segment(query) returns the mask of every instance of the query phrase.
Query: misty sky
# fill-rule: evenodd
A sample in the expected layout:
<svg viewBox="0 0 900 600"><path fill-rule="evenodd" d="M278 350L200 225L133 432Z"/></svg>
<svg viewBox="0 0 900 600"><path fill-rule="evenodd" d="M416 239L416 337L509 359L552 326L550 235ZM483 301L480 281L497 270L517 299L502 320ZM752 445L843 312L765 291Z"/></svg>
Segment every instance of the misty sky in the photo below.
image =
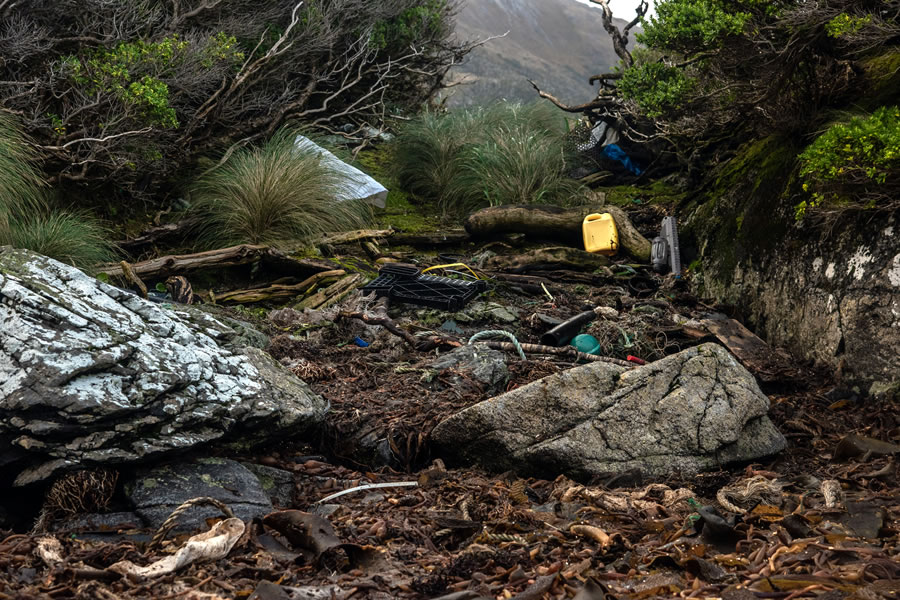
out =
<svg viewBox="0 0 900 600"><path fill-rule="evenodd" d="M609 5L612 10L614 17L629 20L635 16L634 10L638 4L637 0L610 0ZM597 5L592 3L587 0L574 0L580 3L599 8ZM648 17L653 14L655 9L654 2L651 0L650 4L650 8L647 15Z"/></svg>

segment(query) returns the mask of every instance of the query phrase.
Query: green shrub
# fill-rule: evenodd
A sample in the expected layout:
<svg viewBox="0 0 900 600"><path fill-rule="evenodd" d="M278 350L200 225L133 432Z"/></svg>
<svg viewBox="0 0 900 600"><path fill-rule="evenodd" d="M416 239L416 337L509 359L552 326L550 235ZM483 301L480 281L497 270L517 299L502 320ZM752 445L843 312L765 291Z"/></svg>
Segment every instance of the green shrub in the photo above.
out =
<svg viewBox="0 0 900 600"><path fill-rule="evenodd" d="M686 100L695 83L688 77L682 69L667 66L658 62L651 63L637 64L626 70L618 84L618 89L625 98L635 101L644 113L650 117L659 117L673 110L679 109Z"/></svg>
<svg viewBox="0 0 900 600"><path fill-rule="evenodd" d="M402 127L394 145L394 175L404 189L425 199L436 200L444 212L453 203L450 192L451 183L461 175L463 150L468 145L479 143L484 139L486 120L484 110L477 109L443 114L427 112Z"/></svg>
<svg viewBox="0 0 900 600"><path fill-rule="evenodd" d="M657 15L645 20L643 32L636 36L638 41L647 46L661 50L672 50L680 52L695 51L719 47L728 36L740 34L752 16L749 12L735 11L716 0L668 0L657 3Z"/></svg>
<svg viewBox="0 0 900 600"><path fill-rule="evenodd" d="M545 103L528 104L498 104L490 107L455 111L446 114L426 113L402 128L394 145L395 176L404 189L426 199L435 200L445 214L460 214L486 205L510 202L557 202L577 186L564 179L565 161L564 138L566 127L565 120L559 111Z"/></svg>
<svg viewBox="0 0 900 600"><path fill-rule="evenodd" d="M113 257L112 247L106 238L106 232L96 219L87 214L53 210L48 202L46 187L35 166L36 156L15 122L0 113L0 245L9 245L19 248L25 248L78 267L88 268Z"/></svg>
<svg viewBox="0 0 900 600"><path fill-rule="evenodd" d="M895 204L900 185L896 184L900 176L900 109L896 106L878 108L871 116L856 116L844 123L836 123L821 135L800 155L802 187L811 197L797 205L797 217L801 219L808 210L835 204L846 204L870 207L878 205L886 206Z"/></svg>
<svg viewBox="0 0 900 600"><path fill-rule="evenodd" d="M338 197L349 190L355 182L343 173L329 168L315 149L298 149L295 145L296 131L281 130L259 148L239 150L224 164L199 180L194 188L195 207L200 220L200 244L209 247L224 247L241 243L264 244L279 244L305 241L318 234L364 227L371 215L368 206L360 202L338 201Z"/></svg>
<svg viewBox="0 0 900 600"><path fill-rule="evenodd" d="M828 35L835 38L860 32L864 27L872 22L872 15L867 15L862 17L849 15L845 13L841 13L826 23L825 28Z"/></svg>

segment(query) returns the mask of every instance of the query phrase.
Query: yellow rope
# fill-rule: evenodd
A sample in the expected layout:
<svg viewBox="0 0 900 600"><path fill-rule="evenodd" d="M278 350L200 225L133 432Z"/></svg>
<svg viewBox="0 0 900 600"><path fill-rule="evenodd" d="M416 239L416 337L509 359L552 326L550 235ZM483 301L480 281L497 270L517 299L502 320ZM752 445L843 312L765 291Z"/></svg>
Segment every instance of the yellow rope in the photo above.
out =
<svg viewBox="0 0 900 600"><path fill-rule="evenodd" d="M448 263L450 264L445 264L433 266L425 269L420 272L423 274L431 270L457 267L462 267L466 269L477 279L481 279L475 272L472 268L467 265L463 263Z"/></svg>

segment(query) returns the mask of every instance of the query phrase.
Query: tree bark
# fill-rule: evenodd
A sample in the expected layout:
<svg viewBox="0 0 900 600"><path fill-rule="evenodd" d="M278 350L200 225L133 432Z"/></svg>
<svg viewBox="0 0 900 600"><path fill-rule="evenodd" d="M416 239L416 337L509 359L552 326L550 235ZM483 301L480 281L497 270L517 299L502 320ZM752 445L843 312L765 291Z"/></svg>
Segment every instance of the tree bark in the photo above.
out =
<svg viewBox="0 0 900 600"><path fill-rule="evenodd" d="M611 214L616 224L621 250L644 262L649 262L650 256L651 244L633 225L624 210L616 206L587 206L568 208L539 205L505 205L478 210L466 219L465 228L474 238L505 233L523 233L527 235L563 240L574 246L583 246L582 224L584 219L589 214L606 212Z"/></svg>

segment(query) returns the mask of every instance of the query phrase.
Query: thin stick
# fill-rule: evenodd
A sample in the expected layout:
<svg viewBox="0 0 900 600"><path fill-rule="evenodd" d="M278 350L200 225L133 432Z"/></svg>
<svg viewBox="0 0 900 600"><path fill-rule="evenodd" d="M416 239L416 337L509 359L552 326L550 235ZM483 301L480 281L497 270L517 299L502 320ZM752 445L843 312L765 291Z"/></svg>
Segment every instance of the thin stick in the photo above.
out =
<svg viewBox="0 0 900 600"><path fill-rule="evenodd" d="M359 491L363 491L371 489L375 489L395 487L416 487L419 482L411 481L405 482L396 482L367 484L348 489L329 495L314 503L315 504L323 503L341 496Z"/></svg>

